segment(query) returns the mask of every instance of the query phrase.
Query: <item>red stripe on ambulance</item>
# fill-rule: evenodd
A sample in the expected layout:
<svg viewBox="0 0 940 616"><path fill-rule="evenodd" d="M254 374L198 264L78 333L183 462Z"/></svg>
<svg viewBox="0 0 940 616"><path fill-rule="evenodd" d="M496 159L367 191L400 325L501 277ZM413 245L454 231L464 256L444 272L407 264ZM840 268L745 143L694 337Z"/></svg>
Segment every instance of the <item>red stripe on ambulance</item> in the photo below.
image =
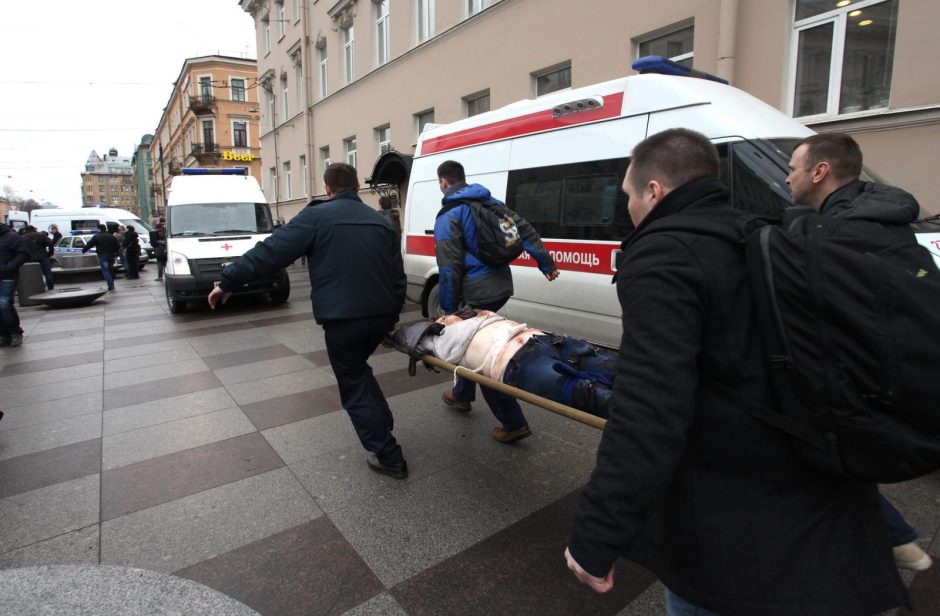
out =
<svg viewBox="0 0 940 616"><path fill-rule="evenodd" d="M612 262L612 254L619 249L619 243L584 243L557 241L544 241L546 248L550 253L555 261L557 268L562 271L575 271L608 275L613 275ZM413 255L435 257L435 242L433 236L407 235L406 240L406 253ZM537 267L537 262L526 252L512 262L512 266Z"/></svg>
<svg viewBox="0 0 940 616"><path fill-rule="evenodd" d="M513 137L517 137L589 122L619 117L623 100L623 91L603 96L604 106L554 118L552 108L471 128L449 134L427 139L421 144L421 156Z"/></svg>

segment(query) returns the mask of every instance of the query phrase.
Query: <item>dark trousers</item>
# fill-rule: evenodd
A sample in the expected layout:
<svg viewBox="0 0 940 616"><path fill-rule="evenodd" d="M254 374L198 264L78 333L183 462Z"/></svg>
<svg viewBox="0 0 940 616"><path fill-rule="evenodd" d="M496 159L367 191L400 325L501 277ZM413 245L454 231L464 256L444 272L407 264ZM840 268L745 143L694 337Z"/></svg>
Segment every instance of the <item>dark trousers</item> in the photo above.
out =
<svg viewBox="0 0 940 616"><path fill-rule="evenodd" d="M139 253L129 250L125 250L126 264L125 274L127 278L132 279L139 277L138 270L138 263Z"/></svg>
<svg viewBox="0 0 940 616"><path fill-rule="evenodd" d="M393 435L393 417L383 393L380 388L367 361L388 332L393 329L398 317L394 316L372 317L328 322L323 324L327 353L336 378L343 407L348 413L359 438L365 449L376 454L382 463L394 465L403 461L403 454Z"/></svg>
<svg viewBox="0 0 940 616"><path fill-rule="evenodd" d="M887 524L892 546L900 546L914 541L918 538L918 534L914 528L905 520L901 514L884 496L879 493L879 500L882 512Z"/></svg>
<svg viewBox="0 0 940 616"><path fill-rule="evenodd" d="M500 421L504 430L511 431L527 425L527 421L517 400L511 396L481 385L480 390L493 415ZM455 399L470 402L475 401L475 382L458 377L452 392ZM501 301L470 306L477 310L487 310L496 312L506 304L508 298Z"/></svg>
<svg viewBox="0 0 940 616"><path fill-rule="evenodd" d="M54 284L51 266L51 262L49 257L42 257L39 261L44 277L47 290L54 290Z"/></svg>
<svg viewBox="0 0 940 616"><path fill-rule="evenodd" d="M14 297L17 281L13 279L0 280L0 339L8 342L12 336L22 334L19 318L14 303Z"/></svg>

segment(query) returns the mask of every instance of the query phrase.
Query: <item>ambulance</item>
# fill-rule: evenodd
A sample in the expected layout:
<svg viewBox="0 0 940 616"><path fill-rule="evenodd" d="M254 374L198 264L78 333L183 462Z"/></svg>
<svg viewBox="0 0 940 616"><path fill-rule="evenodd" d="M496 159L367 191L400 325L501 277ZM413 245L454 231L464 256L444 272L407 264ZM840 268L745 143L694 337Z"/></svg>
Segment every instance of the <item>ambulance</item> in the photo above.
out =
<svg viewBox="0 0 940 616"><path fill-rule="evenodd" d="M446 125L435 126L421 133L410 168L404 217L403 248L409 300L419 303L426 317L439 311L433 226L442 198L436 174L438 165L448 159L460 162L466 170L468 183L480 183L535 227L562 274L557 280L548 283L526 252L512 263L515 295L501 311L507 317L545 330L561 332L610 347L618 347L621 330L620 307L612 283L621 241L633 228L621 186L633 147L648 136L670 128L684 127L705 134L718 147L722 179L730 189L733 206L778 219L790 202L786 181L789 157L798 142L813 131L771 106L713 76L694 71L694 76L678 76L675 72L691 70L655 57L640 59L633 68L649 72L522 101Z"/></svg>
<svg viewBox="0 0 940 616"><path fill-rule="evenodd" d="M269 207L260 186L245 168L182 168L182 174L174 177L169 188L166 210L167 265L164 277L167 306L172 314L185 313L191 300L205 302L208 295L220 280L223 268L269 236L274 229ZM234 291L236 295L267 293L274 303L288 302L290 292L289 277L284 269L271 276L253 281Z"/></svg>

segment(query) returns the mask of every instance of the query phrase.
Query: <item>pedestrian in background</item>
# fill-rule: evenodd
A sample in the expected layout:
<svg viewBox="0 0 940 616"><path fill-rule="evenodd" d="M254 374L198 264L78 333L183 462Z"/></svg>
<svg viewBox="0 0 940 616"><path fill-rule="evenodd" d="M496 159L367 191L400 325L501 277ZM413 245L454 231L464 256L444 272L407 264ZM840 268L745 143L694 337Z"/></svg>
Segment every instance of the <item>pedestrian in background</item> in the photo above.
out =
<svg viewBox="0 0 940 616"><path fill-rule="evenodd" d="M26 232L23 236L30 256L30 261L39 263L41 267L45 281L46 290L54 290L54 283L51 266L51 258L54 251L53 242L46 233L37 231L34 226L28 225L26 228Z"/></svg>
<svg viewBox="0 0 940 616"><path fill-rule="evenodd" d="M559 274L554 262L537 233L530 224L507 209L503 203L493 197L488 189L479 184L467 184L464 167L457 161L446 161L437 168L440 189L443 194L442 205L435 222L434 231L439 278L438 284L440 305L445 314L454 314L463 304L477 310L499 311L514 293L511 267L507 264L495 266L488 265L479 258L476 242L478 234L469 202L476 201L512 216L517 226L524 250L535 259L540 270L548 281L554 280ZM520 405L514 397L481 385L481 392L491 411L501 424L492 429L493 438L503 443L512 443L530 436L531 432ZM463 412L469 412L475 396L475 383L458 377L454 388L442 391L442 399L445 404Z"/></svg>
<svg viewBox="0 0 940 616"><path fill-rule="evenodd" d="M393 330L405 298L406 283L398 235L390 222L357 196L360 187L355 168L345 163L334 163L325 170L323 177L328 199L313 201L286 224L222 270L219 286L210 293L207 301L213 309L227 301L234 290L256 278L272 274L289 265L303 254L307 256L315 321L323 326L327 353L336 378L343 407L348 413L363 447L372 454L366 460L370 470L403 480L409 472L401 449L392 433L394 420L386 400L367 360L387 334Z"/></svg>
<svg viewBox="0 0 940 616"><path fill-rule="evenodd" d="M133 225L127 225L123 238L122 248L125 256L125 275L127 279L135 279L139 278L138 267L138 262L141 250L139 242L139 235L136 231Z"/></svg>
<svg viewBox="0 0 940 616"><path fill-rule="evenodd" d="M62 233L58 229L57 225L53 224L49 228L53 245L56 245L62 237Z"/></svg>
<svg viewBox="0 0 940 616"><path fill-rule="evenodd" d="M731 399L707 388L709 382L724 383L745 398L769 407L775 406L750 292L743 242L755 219L730 207L728 189L720 182L718 150L705 136L685 129L671 129L647 138L633 150L623 187L635 229L622 243L623 257L615 277L623 327L610 414L598 449L596 466L581 495L565 557L576 577L599 593L614 587L614 562L620 554L654 572L666 588L667 614L711 616L802 615L853 616L878 613L907 602L907 592L895 567L875 484L847 481L820 473L797 458L786 433L759 420Z"/></svg>
<svg viewBox="0 0 940 616"><path fill-rule="evenodd" d="M16 289L18 274L21 265L30 259L24 239L7 225L0 222L0 347L19 347L23 341L23 333L14 303L14 296Z"/></svg>
<svg viewBox="0 0 940 616"><path fill-rule="evenodd" d="M150 232L150 242L154 249L154 253L157 263L157 274L156 281L162 281L167 261L167 249L166 230L164 220L162 217L155 227L155 230Z"/></svg>
<svg viewBox="0 0 940 616"><path fill-rule="evenodd" d="M822 215L854 220L856 233L863 229L869 239L878 242L887 249L917 243L910 225L920 217L921 209L914 196L898 188L860 180L863 162L863 155L856 141L846 133L824 133L811 136L801 141L794 150L790 160L787 180L794 204L808 207ZM918 533L884 496L880 496L880 504L890 532L896 565L904 569L921 570L929 568L932 561L929 555L916 544Z"/></svg>
<svg viewBox="0 0 940 616"><path fill-rule="evenodd" d="M379 213L388 218L393 224L397 232L401 234L402 230L400 216L400 210L392 206L392 201L390 197L386 195L379 196L379 204L380 208Z"/></svg>
<svg viewBox="0 0 940 616"><path fill-rule="evenodd" d="M124 244L124 236L126 232L126 227L123 225L119 225L113 234L117 238L119 245L118 257L120 261L122 269L126 276L127 268L127 264L125 252L123 248Z"/></svg>
<svg viewBox="0 0 940 616"><path fill-rule="evenodd" d="M96 252L102 274L107 285L108 291L114 291L114 260L121 254L121 246L115 234L108 233L106 226L102 224L98 226L99 231L88 241L82 251L83 254L88 252L92 247L96 248Z"/></svg>

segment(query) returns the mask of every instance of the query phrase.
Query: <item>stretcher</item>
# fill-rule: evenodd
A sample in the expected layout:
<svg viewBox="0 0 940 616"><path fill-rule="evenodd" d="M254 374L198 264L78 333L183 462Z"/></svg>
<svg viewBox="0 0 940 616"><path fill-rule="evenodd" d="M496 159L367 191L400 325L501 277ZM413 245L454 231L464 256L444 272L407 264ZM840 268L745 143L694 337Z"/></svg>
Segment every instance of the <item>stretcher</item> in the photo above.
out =
<svg viewBox="0 0 940 616"><path fill-rule="evenodd" d="M432 355L423 355L417 358L411 356L407 348L388 338L385 343L390 347L409 356L409 374L414 377L418 360L424 363L429 370L439 369L495 390L575 421L598 429L603 430L606 424L606 419L574 408L506 384L499 380L479 374L462 366L452 364Z"/></svg>

